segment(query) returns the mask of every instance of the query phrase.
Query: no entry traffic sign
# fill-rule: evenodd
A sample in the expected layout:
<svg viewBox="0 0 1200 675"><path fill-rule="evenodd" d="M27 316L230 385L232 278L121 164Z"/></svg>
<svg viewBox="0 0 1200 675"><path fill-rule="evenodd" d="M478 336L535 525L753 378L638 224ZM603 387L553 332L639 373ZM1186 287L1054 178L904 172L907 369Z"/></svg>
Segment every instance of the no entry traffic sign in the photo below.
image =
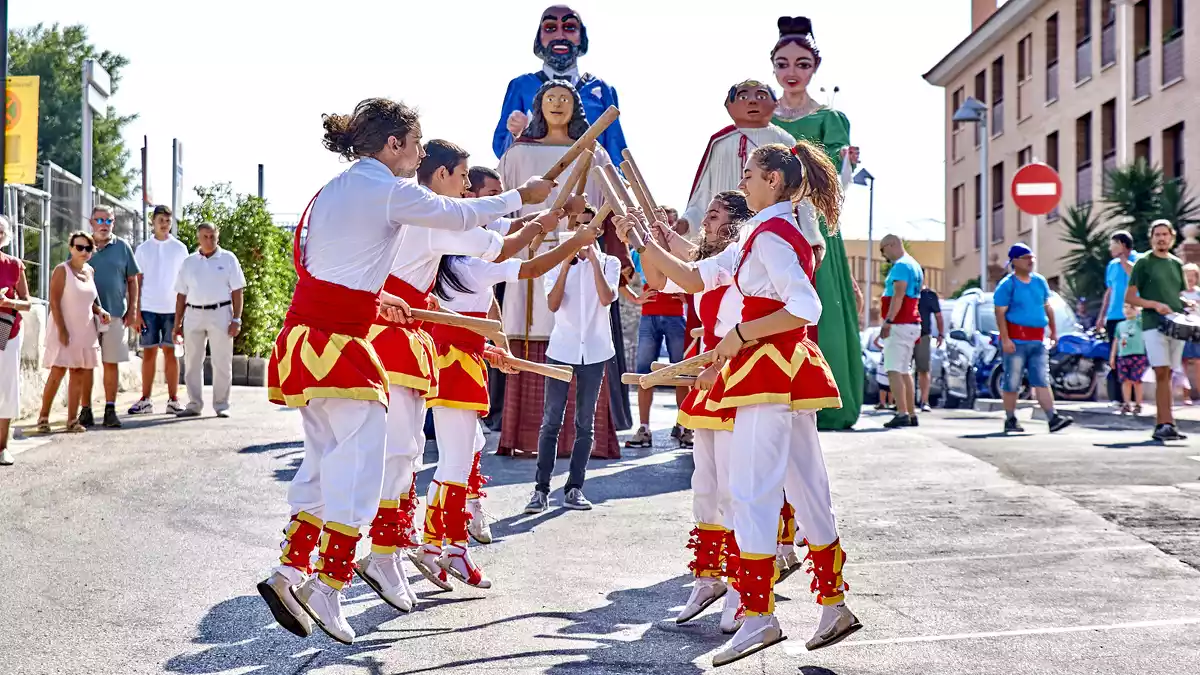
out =
<svg viewBox="0 0 1200 675"><path fill-rule="evenodd" d="M1061 180L1054 168L1042 163L1031 163L1020 168L1013 177L1011 191L1014 202L1021 211L1034 216L1047 214L1059 205L1062 192Z"/></svg>

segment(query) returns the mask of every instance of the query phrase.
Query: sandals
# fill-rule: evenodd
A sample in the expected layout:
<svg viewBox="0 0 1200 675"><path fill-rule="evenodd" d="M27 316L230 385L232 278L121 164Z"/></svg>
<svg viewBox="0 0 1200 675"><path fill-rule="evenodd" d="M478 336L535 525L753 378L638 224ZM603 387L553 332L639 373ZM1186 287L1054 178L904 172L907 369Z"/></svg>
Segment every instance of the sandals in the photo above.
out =
<svg viewBox="0 0 1200 675"><path fill-rule="evenodd" d="M79 423L78 420L73 420L66 425L65 431L69 433L81 433L86 432L86 427Z"/></svg>
<svg viewBox="0 0 1200 675"><path fill-rule="evenodd" d="M37 421L36 429L37 433L42 434L48 434L52 433L52 430L48 420L48 418L42 418Z"/></svg>

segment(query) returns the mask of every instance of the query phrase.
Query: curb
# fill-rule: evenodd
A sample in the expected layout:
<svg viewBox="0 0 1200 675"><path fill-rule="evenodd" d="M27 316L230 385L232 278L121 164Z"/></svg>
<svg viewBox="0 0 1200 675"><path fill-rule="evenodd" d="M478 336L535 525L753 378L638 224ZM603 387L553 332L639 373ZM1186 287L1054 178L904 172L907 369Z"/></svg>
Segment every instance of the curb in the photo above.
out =
<svg viewBox="0 0 1200 675"><path fill-rule="evenodd" d="M1094 423L1103 422L1111 423L1122 422L1129 426L1153 431L1155 424L1155 419L1152 411L1148 416L1144 414L1138 417L1128 416L1122 416L1108 412L1104 412L1073 410L1062 410L1061 412L1072 417L1080 422L1090 422ZM1176 425L1179 430L1200 433L1200 421L1176 418ZM1045 413L1039 408L1034 408L1032 419L1042 421L1046 420Z"/></svg>

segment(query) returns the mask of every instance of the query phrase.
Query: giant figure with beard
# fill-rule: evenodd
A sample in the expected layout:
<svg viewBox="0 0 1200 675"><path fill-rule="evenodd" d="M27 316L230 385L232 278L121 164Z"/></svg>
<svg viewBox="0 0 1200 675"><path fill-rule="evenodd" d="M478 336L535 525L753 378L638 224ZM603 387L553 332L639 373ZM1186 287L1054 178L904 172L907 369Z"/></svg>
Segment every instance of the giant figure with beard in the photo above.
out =
<svg viewBox="0 0 1200 675"><path fill-rule="evenodd" d="M548 7L543 13L533 47L534 54L544 61L544 67L536 72L521 75L510 81L494 136L493 149L498 159L525 130L536 94L543 84L552 80L563 81L574 87L581 97L584 111L590 125L610 106L618 106L617 91L601 79L578 70L577 59L588 52L587 31L578 13L564 4ZM618 119L600 135L599 142L614 161L619 161L627 145Z"/></svg>

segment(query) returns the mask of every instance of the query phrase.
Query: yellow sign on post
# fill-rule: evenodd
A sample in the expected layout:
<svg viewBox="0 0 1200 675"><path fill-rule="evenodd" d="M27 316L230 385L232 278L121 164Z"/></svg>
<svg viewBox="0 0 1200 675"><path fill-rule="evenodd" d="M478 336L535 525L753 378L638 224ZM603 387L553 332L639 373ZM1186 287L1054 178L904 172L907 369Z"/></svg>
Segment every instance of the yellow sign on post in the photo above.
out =
<svg viewBox="0 0 1200 675"><path fill-rule="evenodd" d="M15 183L32 184L36 182L39 108L39 76L12 76L7 78L6 89L6 111L4 183Z"/></svg>

